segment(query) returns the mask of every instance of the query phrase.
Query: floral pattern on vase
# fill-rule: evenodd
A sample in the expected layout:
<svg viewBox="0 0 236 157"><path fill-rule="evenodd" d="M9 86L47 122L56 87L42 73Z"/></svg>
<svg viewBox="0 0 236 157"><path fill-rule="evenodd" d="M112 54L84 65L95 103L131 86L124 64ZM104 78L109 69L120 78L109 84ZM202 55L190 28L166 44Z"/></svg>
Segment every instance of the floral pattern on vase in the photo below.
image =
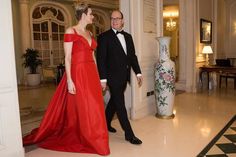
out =
<svg viewBox="0 0 236 157"><path fill-rule="evenodd" d="M173 109L175 93L175 66L174 62L170 59L169 51L170 37L160 37L156 39L159 41L160 52L160 58L156 65L155 70L155 93L156 99L157 113L156 117L169 118L167 117L173 118L174 117L173 113Z"/></svg>

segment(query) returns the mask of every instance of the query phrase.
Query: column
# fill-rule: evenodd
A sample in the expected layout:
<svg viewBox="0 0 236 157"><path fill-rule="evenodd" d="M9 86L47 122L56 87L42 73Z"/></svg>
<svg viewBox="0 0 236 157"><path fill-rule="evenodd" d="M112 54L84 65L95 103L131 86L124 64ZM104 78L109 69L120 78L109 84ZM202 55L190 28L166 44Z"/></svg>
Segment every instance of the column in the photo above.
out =
<svg viewBox="0 0 236 157"><path fill-rule="evenodd" d="M180 22L179 27L179 69L178 82L176 84L176 89L182 90L186 90L186 49L185 51L186 47L187 38L186 35L186 4L185 0L180 0L179 3L179 24Z"/></svg>
<svg viewBox="0 0 236 157"><path fill-rule="evenodd" d="M29 0L21 0L19 1L20 3L20 17L22 17L21 20L21 41L22 53L24 53L26 49L31 47L31 40L30 29L31 31L30 26L30 21L29 4Z"/></svg>
<svg viewBox="0 0 236 157"><path fill-rule="evenodd" d="M20 29L21 39L21 50L22 54L26 52L24 51L28 48L31 48L31 44L30 25L29 4L29 0L19 0L20 8L20 13L21 21L20 25L21 25ZM27 69L23 68L23 78L21 78L21 83L27 85L26 77L25 79L27 73L28 73Z"/></svg>

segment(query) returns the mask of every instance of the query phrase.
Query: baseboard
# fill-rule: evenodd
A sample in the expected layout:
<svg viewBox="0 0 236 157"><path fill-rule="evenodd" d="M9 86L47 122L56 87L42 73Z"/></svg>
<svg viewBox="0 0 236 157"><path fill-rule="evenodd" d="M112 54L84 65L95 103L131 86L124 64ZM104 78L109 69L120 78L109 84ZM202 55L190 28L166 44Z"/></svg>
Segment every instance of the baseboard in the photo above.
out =
<svg viewBox="0 0 236 157"><path fill-rule="evenodd" d="M175 85L176 90L180 90L185 91L186 89L186 85L184 81L178 81L180 82L176 82Z"/></svg>
<svg viewBox="0 0 236 157"><path fill-rule="evenodd" d="M19 149L13 149L9 148L1 150L0 151L1 157L25 157L25 151L23 146Z"/></svg>
<svg viewBox="0 0 236 157"><path fill-rule="evenodd" d="M146 104L148 105L144 105L140 108L139 108L136 110L132 112L131 113L131 118L132 120L139 119L140 119L146 116L150 115L154 115L156 112L156 108L155 104Z"/></svg>

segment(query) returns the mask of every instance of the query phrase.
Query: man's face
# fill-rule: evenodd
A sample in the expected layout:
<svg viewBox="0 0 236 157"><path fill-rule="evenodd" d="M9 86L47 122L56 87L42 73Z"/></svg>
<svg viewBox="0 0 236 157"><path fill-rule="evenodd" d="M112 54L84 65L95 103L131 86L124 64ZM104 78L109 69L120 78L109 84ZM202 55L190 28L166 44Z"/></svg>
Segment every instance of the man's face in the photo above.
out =
<svg viewBox="0 0 236 157"><path fill-rule="evenodd" d="M119 13L121 12L115 11L111 14L111 27L116 30L121 30L123 26L124 22L123 21L122 15Z"/></svg>

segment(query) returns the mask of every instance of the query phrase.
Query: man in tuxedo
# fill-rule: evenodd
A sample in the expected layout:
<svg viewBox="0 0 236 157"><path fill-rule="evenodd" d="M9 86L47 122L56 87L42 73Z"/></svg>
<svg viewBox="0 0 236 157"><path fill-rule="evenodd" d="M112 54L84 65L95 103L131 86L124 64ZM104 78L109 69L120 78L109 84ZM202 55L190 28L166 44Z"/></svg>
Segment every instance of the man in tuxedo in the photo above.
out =
<svg viewBox="0 0 236 157"><path fill-rule="evenodd" d="M124 92L126 88L127 82L130 82L130 76L131 66L136 74L139 87L142 85L142 77L141 72L135 52L134 44L131 35L126 32L122 30L124 23L122 11L116 10L111 13L111 29L99 35L98 39L97 56L97 64L103 90L106 90L107 86L109 88L111 97L109 101L105 112L106 116L108 131L115 133L116 129L111 126L111 122L115 113L116 113L121 126L125 133L125 139L133 144L142 144L142 141L135 136L130 124L125 106Z"/></svg>

